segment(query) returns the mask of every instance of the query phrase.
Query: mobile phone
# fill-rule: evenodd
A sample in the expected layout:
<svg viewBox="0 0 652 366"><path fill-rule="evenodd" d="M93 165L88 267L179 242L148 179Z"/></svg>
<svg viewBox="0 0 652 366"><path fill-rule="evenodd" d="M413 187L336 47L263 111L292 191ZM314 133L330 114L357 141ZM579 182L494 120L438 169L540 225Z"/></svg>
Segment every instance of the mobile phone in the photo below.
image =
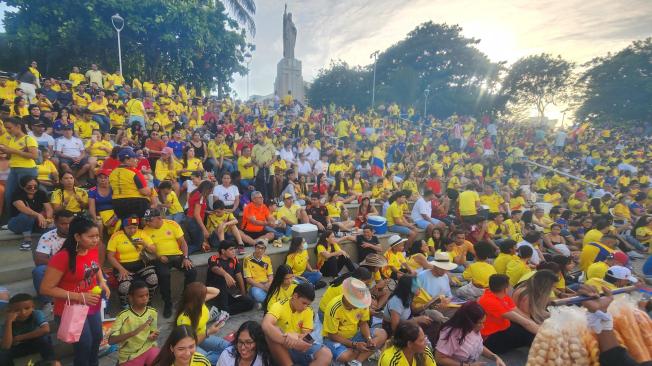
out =
<svg viewBox="0 0 652 366"><path fill-rule="evenodd" d="M305 335L303 339L305 342L313 344L315 340L309 333Z"/></svg>

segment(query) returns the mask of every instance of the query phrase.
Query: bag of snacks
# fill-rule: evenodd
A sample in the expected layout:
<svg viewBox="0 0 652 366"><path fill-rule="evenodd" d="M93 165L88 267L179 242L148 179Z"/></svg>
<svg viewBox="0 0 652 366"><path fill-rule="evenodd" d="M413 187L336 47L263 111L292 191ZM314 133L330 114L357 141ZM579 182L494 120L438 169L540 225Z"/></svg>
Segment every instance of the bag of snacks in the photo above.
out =
<svg viewBox="0 0 652 366"><path fill-rule="evenodd" d="M608 311L613 317L614 332L619 342L628 352L633 359L640 363L652 360L652 321L648 315L637 307L633 296L616 296L614 300L609 306Z"/></svg>

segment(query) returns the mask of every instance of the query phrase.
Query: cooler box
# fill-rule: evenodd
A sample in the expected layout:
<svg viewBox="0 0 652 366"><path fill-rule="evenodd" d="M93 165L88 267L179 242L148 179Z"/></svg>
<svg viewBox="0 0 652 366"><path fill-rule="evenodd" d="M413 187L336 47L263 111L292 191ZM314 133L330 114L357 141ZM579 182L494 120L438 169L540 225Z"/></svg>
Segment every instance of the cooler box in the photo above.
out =
<svg viewBox="0 0 652 366"><path fill-rule="evenodd" d="M293 238L300 237L304 239L307 243L311 244L317 242L318 236L318 226L311 224L298 224L291 227L292 235Z"/></svg>
<svg viewBox="0 0 652 366"><path fill-rule="evenodd" d="M367 224L373 228L376 235L377 234L383 234L387 233L387 221L385 217L379 216L368 216L367 220Z"/></svg>

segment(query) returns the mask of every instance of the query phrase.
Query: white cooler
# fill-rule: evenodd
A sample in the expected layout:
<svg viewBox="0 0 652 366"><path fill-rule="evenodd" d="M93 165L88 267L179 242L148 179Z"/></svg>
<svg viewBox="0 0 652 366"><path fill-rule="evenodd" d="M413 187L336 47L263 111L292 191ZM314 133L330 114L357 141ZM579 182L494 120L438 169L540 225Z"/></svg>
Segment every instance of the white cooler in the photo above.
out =
<svg viewBox="0 0 652 366"><path fill-rule="evenodd" d="M316 243L318 236L318 226L311 224L299 224L291 226L292 234L292 238L299 237L303 238L308 244Z"/></svg>

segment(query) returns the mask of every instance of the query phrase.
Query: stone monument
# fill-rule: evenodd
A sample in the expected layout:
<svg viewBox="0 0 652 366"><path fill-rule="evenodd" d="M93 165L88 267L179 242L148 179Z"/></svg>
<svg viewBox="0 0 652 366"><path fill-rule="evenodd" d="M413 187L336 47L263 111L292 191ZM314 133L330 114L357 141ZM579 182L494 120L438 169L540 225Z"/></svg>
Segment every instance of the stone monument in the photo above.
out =
<svg viewBox="0 0 652 366"><path fill-rule="evenodd" d="M297 30L292 18L292 13L288 13L286 3L283 18L283 57L277 65L277 74L274 87L275 94L282 99L290 93L294 99L303 102L305 95L304 85L302 75L302 62L294 57L294 50L296 42Z"/></svg>

